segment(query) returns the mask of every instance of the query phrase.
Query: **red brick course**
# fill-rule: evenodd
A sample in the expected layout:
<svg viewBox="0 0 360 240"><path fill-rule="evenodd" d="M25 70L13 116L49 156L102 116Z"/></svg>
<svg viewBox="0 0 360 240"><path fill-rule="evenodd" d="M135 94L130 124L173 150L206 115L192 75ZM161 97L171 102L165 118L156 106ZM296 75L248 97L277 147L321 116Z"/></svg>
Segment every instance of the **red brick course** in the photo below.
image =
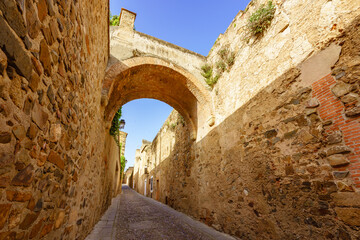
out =
<svg viewBox="0 0 360 240"><path fill-rule="evenodd" d="M347 118L344 113L345 107L341 100L332 93L331 88L337 81L330 74L312 84L313 93L313 97L318 99L320 103L318 110L319 114L323 121L332 120L333 124L325 127L325 133L329 134L334 131L339 130L342 132L345 145L352 149L352 153L348 154L347 156L350 162L348 166L338 169L341 170L348 170L354 182L356 188L360 188L360 123L359 121L360 117L352 118Z"/></svg>

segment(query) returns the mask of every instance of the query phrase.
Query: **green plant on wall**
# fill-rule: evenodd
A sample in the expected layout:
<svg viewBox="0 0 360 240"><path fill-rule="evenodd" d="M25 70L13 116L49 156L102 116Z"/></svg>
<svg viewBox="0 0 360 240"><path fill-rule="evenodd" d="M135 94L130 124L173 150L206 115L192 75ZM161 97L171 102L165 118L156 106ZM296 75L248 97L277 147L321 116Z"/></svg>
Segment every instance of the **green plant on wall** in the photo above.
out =
<svg viewBox="0 0 360 240"><path fill-rule="evenodd" d="M213 67L207 64L206 64L201 67L202 71L202 75L205 79L205 81L212 89L214 85L215 85L218 80L220 76L217 73L214 77L213 68Z"/></svg>
<svg viewBox="0 0 360 240"><path fill-rule="evenodd" d="M258 10L253 13L250 17L248 21L247 27L248 27L250 33L255 36L263 33L270 25L275 13L276 9L276 8L272 1L269 1L267 5L262 4Z"/></svg>
<svg viewBox="0 0 360 240"><path fill-rule="evenodd" d="M119 148L121 148L121 145L119 141L119 135L120 123L120 119L122 114L121 111L123 109L119 108L114 117L112 121L112 123L110 129L110 135L113 137Z"/></svg>
<svg viewBox="0 0 360 240"><path fill-rule="evenodd" d="M123 155L122 154L120 163L121 167L121 172L123 173L125 169L126 163L127 161Z"/></svg>
<svg viewBox="0 0 360 240"><path fill-rule="evenodd" d="M110 11L110 26L119 26L119 16L117 15L112 15Z"/></svg>

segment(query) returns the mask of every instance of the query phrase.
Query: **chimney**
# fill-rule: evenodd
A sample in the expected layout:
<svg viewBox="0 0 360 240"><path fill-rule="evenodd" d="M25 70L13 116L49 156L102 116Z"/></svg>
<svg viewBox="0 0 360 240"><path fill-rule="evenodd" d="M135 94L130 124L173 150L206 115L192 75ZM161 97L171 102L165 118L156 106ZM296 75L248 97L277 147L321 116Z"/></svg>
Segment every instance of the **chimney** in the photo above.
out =
<svg viewBox="0 0 360 240"><path fill-rule="evenodd" d="M136 13L134 13L126 9L122 8L121 11L119 19L120 20L119 25L121 30L126 31L132 32L134 28L134 24L136 16Z"/></svg>

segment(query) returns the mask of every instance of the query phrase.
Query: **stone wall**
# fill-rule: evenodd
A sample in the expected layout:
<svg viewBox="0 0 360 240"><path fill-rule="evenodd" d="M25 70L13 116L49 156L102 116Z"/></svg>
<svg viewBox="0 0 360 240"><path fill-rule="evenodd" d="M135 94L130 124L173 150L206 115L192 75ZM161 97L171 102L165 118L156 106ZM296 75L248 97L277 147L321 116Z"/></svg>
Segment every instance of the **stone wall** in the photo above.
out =
<svg viewBox="0 0 360 240"><path fill-rule="evenodd" d="M156 159L154 167L147 174L135 173L135 184L140 186L139 192L143 194L142 180L159 179L159 200L202 221L215 228L243 239L360 239L359 164L359 83L360 49L358 29L360 25L359 6L355 1L296 1L277 1L277 10L274 22L262 38L252 39L247 43L243 39L247 18L263 1L251 3L246 13L240 13L214 47L208 58L209 63L217 64L219 50L226 47L236 52L235 62L229 72L224 72L212 92L216 115L216 124L210 132L196 142L191 142L187 126L177 125L170 132L166 122L151 145L151 150L141 158ZM152 194L146 193L148 197L156 198L156 184ZM158 137L169 138L163 142Z"/></svg>
<svg viewBox="0 0 360 240"><path fill-rule="evenodd" d="M104 77L108 56L108 18L108 1L25 0L1 0L0 5L0 187L0 239L83 239L110 203L113 181L108 173L109 160L104 153L105 131L100 107L101 85Z"/></svg>

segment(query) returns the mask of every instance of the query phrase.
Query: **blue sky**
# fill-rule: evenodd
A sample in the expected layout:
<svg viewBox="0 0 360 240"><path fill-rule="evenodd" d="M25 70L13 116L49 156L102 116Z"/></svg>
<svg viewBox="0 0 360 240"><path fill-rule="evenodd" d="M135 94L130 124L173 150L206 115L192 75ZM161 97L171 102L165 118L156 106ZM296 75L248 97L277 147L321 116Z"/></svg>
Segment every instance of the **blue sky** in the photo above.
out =
<svg viewBox="0 0 360 240"><path fill-rule="evenodd" d="M119 15L122 7L138 14L136 15L135 26L136 30L152 36L169 42L206 56L219 35L225 31L239 11L245 9L250 0L225 0L221 1L203 0L110 0L110 8L112 15ZM128 135L126 146L125 156L128 161L126 168L134 165L135 150L141 146L141 139L152 141L170 113L172 108L166 104L156 100L143 99L130 102L124 105L122 111L123 118L126 122L124 130Z"/></svg>

